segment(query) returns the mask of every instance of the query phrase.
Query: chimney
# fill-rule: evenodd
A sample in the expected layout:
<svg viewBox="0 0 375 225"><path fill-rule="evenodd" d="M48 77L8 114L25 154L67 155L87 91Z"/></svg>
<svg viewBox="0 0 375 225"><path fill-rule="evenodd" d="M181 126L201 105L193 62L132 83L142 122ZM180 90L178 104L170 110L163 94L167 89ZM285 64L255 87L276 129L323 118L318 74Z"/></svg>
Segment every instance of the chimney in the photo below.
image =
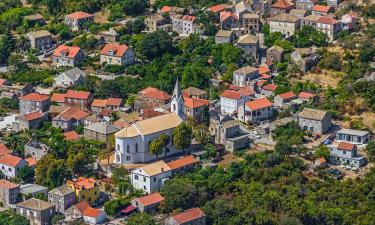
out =
<svg viewBox="0 0 375 225"><path fill-rule="evenodd" d="M164 168L162 166L161 171L163 174L164 172Z"/></svg>

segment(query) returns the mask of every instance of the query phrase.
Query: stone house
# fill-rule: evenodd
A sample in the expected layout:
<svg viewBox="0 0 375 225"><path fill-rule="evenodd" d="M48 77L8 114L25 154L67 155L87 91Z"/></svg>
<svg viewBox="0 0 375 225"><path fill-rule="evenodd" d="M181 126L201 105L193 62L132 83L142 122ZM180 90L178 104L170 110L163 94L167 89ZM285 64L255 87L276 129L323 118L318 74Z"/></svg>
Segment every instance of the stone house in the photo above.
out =
<svg viewBox="0 0 375 225"><path fill-rule="evenodd" d="M53 53L52 58L53 61L52 64L58 67L63 66L68 66L73 67L77 65L77 63L78 63L84 60L85 56L84 52L80 49L80 47L75 46L71 46L59 45L55 50Z"/></svg>
<svg viewBox="0 0 375 225"><path fill-rule="evenodd" d="M167 164L172 171L172 175L181 174L194 170L198 163L198 160L192 155L187 155L189 156L184 156L172 161L168 162Z"/></svg>
<svg viewBox="0 0 375 225"><path fill-rule="evenodd" d="M172 26L171 24L168 24L168 19L163 16L162 14L153 14L145 18L146 33L147 32L153 32L159 30L163 30L170 33Z"/></svg>
<svg viewBox="0 0 375 225"><path fill-rule="evenodd" d="M245 123L249 123L254 124L270 119L273 115L273 109L272 102L266 98L258 98L260 99L255 99L247 102L241 107L239 108L238 113L238 119L243 122Z"/></svg>
<svg viewBox="0 0 375 225"><path fill-rule="evenodd" d="M308 11L303 9L292 9L289 13L289 14L298 18L298 19L302 19L308 15Z"/></svg>
<svg viewBox="0 0 375 225"><path fill-rule="evenodd" d="M284 49L282 47L278 46L274 45L276 46L270 47L272 48L267 49L266 54L266 61L273 62L281 62L283 61L284 53Z"/></svg>
<svg viewBox="0 0 375 225"><path fill-rule="evenodd" d="M75 204L75 194L73 190L69 187L65 185L62 185L48 192L48 202L56 206L56 212L62 213L62 214L70 207Z"/></svg>
<svg viewBox="0 0 375 225"><path fill-rule="evenodd" d="M230 30L233 28L238 28L239 26L239 19L237 15L237 14L234 13L229 11L224 11L220 13L220 29L225 30Z"/></svg>
<svg viewBox="0 0 375 225"><path fill-rule="evenodd" d="M293 100L299 98L292 92L286 92L275 96L274 99L274 106L280 109L282 109L284 108L286 103L288 103Z"/></svg>
<svg viewBox="0 0 375 225"><path fill-rule="evenodd" d="M244 15L247 14L254 13L253 9L252 9L250 4L248 2L244 1L241 1L236 4L235 4L234 8L234 12L235 12L239 20L240 26L241 27L243 26L242 21Z"/></svg>
<svg viewBox="0 0 375 225"><path fill-rule="evenodd" d="M329 41L333 41L337 38L338 34L341 30L341 25L340 21L330 17L326 17L322 16L324 17L320 17L317 23L316 29L328 35Z"/></svg>
<svg viewBox="0 0 375 225"><path fill-rule="evenodd" d="M103 37L105 42L109 43L113 42L117 42L119 40L120 34L116 32L117 31L113 28L108 29L110 30L105 31L101 31L99 34Z"/></svg>
<svg viewBox="0 0 375 225"><path fill-rule="evenodd" d="M253 67L249 66L245 66L233 72L233 85L237 86L242 87L249 85L251 81L259 77L259 70Z"/></svg>
<svg viewBox="0 0 375 225"><path fill-rule="evenodd" d="M84 127L84 135L85 139L97 140L98 141L105 143L109 143L111 135L112 136L114 136L115 133L120 130L116 127L105 123L96 123L88 126Z"/></svg>
<svg viewBox="0 0 375 225"><path fill-rule="evenodd" d="M30 156L37 159L38 160L48 153L48 152L50 149L48 146L40 142L31 139L25 144L24 148L24 152L25 156L29 155Z"/></svg>
<svg viewBox="0 0 375 225"><path fill-rule="evenodd" d="M64 100L65 98L65 105L67 105L79 107L82 109L89 109L90 106L93 100L93 95L89 92L84 91L80 91L68 90L65 95Z"/></svg>
<svg viewBox="0 0 375 225"><path fill-rule="evenodd" d="M182 91L182 95L185 97L200 99L207 99L207 95L206 91L200 89L195 87L189 87L183 90Z"/></svg>
<svg viewBox="0 0 375 225"><path fill-rule="evenodd" d="M165 200L163 196L161 196L159 192L154 192L154 193L146 195L141 197L135 198L131 200L131 205L132 205L137 208L139 212L146 213L150 213L157 212L159 207L160 207L161 203Z"/></svg>
<svg viewBox="0 0 375 225"><path fill-rule="evenodd" d="M233 43L235 38L234 32L233 31L225 30L220 30L216 33L215 38L215 42L216 44L229 43Z"/></svg>
<svg viewBox="0 0 375 225"><path fill-rule="evenodd" d="M260 21L260 17L258 14L252 13L246 13L245 15L244 13L241 19L241 28L243 28L251 32L252 31L254 31L259 32L261 28L260 25L261 25Z"/></svg>
<svg viewBox="0 0 375 225"><path fill-rule="evenodd" d="M176 215L170 217L166 219L165 225L206 225L206 216L204 212L199 208L194 208L187 210Z"/></svg>
<svg viewBox="0 0 375 225"><path fill-rule="evenodd" d="M312 9L314 6L319 0L296 0L296 9L312 10Z"/></svg>
<svg viewBox="0 0 375 225"><path fill-rule="evenodd" d="M76 107L70 107L52 119L52 126L55 127L60 128L64 130L64 132L73 130L76 126L83 125L83 119L89 115L88 113Z"/></svg>
<svg viewBox="0 0 375 225"><path fill-rule="evenodd" d="M94 18L94 15L86 13L87 12L78 11L80 12L75 12L71 14L65 16L64 21L64 23L70 27L73 31L85 29L84 24L88 22L93 22Z"/></svg>
<svg viewBox="0 0 375 225"><path fill-rule="evenodd" d="M75 194L76 198L76 202L87 201L90 205L94 206L99 204L100 202L101 204L100 195L100 188L97 182L94 178L88 178L81 177L72 180L68 180L66 183L67 186L72 189Z"/></svg>
<svg viewBox="0 0 375 225"><path fill-rule="evenodd" d="M109 43L104 46L100 53L100 64L114 65L118 65L123 66L133 64L135 61L135 54L133 50L126 45L122 44L115 44Z"/></svg>
<svg viewBox="0 0 375 225"><path fill-rule="evenodd" d="M19 106L20 108L20 113L21 115L25 115L36 112L43 113L48 111L50 106L50 99L48 95L44 95L37 93L31 93L20 98Z"/></svg>
<svg viewBox="0 0 375 225"><path fill-rule="evenodd" d="M30 197L37 197L39 196L48 197L48 188L40 185L29 183L27 184L21 184L20 189L20 191L23 197L23 200L25 200Z"/></svg>
<svg viewBox="0 0 375 225"><path fill-rule="evenodd" d="M299 21L297 17L290 15L286 13L281 13L268 19L270 28L270 32L280 32L287 37L289 37L293 35L298 29L299 25L298 21Z"/></svg>
<svg viewBox="0 0 375 225"><path fill-rule="evenodd" d="M138 110L139 109L152 108L159 107L166 104L170 102L171 98L171 96L167 93L156 88L150 87L148 87L138 92L138 96L134 104L134 108Z"/></svg>
<svg viewBox="0 0 375 225"><path fill-rule="evenodd" d="M257 64L259 60L259 39L257 36L249 34L245 34L245 35L240 36L236 44L236 45L244 51L245 55L252 56L256 62Z"/></svg>
<svg viewBox="0 0 375 225"><path fill-rule="evenodd" d="M204 99L193 98L187 97L184 96L184 110L185 110L184 114L188 117L192 118L199 123L201 123L206 120L208 120L209 114L208 116L209 101Z"/></svg>
<svg viewBox="0 0 375 225"><path fill-rule="evenodd" d="M341 26L342 28L340 29L345 30L351 30L355 28L357 23L357 15L354 13L348 13L344 15L343 15L340 20Z"/></svg>
<svg viewBox="0 0 375 225"><path fill-rule="evenodd" d="M34 14L32 15L28 15L24 17L24 20L27 21L28 25L31 27L33 27L38 24L42 26L45 25L45 21L42 15L38 14Z"/></svg>
<svg viewBox="0 0 375 225"><path fill-rule="evenodd" d="M273 96L278 87L277 85L273 84L267 84L263 86L262 86L260 90L260 92L261 94L266 96L269 97Z"/></svg>
<svg viewBox="0 0 375 225"><path fill-rule="evenodd" d="M288 13L295 7L292 1L288 0L278 0L273 4L271 5L270 12L271 17L281 14Z"/></svg>
<svg viewBox="0 0 375 225"><path fill-rule="evenodd" d="M5 91L10 93L14 93L18 96L16 97L22 97L35 91L32 85L30 84L21 85L13 84L7 81L3 81L0 85L0 91L4 92Z"/></svg>
<svg viewBox="0 0 375 225"><path fill-rule="evenodd" d="M123 100L119 98L110 98L106 99L94 99L92 103L91 104L91 110L94 114L98 115L99 114L105 109L107 109L113 111L118 111L121 109L119 108L123 106Z"/></svg>
<svg viewBox="0 0 375 225"><path fill-rule="evenodd" d="M302 112L298 113L298 117L297 115L299 127L304 130L311 132L311 133L321 135L326 133L330 130L332 123L331 119L331 115L330 113L326 111L308 108L304 108Z"/></svg>
<svg viewBox="0 0 375 225"><path fill-rule="evenodd" d="M328 6L330 6L334 8L337 8L339 4L341 1L339 0L326 0Z"/></svg>
<svg viewBox="0 0 375 225"><path fill-rule="evenodd" d="M222 4L217 4L219 5L215 5L209 8L208 11L213 13L216 19L219 20L220 18L220 13L227 10L228 6L227 8L226 6Z"/></svg>
<svg viewBox="0 0 375 225"><path fill-rule="evenodd" d="M55 214L55 205L49 203L38 199L32 198L17 204L16 207L16 212L17 214L27 218L30 222L30 225L51 225L51 220L52 218Z"/></svg>
<svg viewBox="0 0 375 225"><path fill-rule="evenodd" d="M1 179L0 182L0 202L2 202L5 206L9 206L10 205L15 204L19 201L20 195L20 187L18 184L14 183L11 182L4 179Z"/></svg>
<svg viewBox="0 0 375 225"><path fill-rule="evenodd" d="M36 49L38 51L45 51L51 48L52 48L52 35L49 31L45 30L38 30L40 31L36 31L28 33L27 36L28 37L30 41L31 47L32 48Z"/></svg>
<svg viewBox="0 0 375 225"><path fill-rule="evenodd" d="M35 112L28 114L24 115L16 116L15 120L12 124L13 129L17 131L28 130L34 130L40 128L42 122L47 118L48 114L48 113L41 114L40 112Z"/></svg>
<svg viewBox="0 0 375 225"><path fill-rule="evenodd" d="M54 78L54 82L53 87L56 88L65 88L63 89L69 88L73 86L81 84L84 82L86 75L87 74L78 68L76 67L72 69L70 69L61 73Z"/></svg>
<svg viewBox="0 0 375 225"><path fill-rule="evenodd" d="M312 11L312 15L321 16L325 16L329 14L332 10L332 7L323 5L316 5L312 8L311 13Z"/></svg>
<svg viewBox="0 0 375 225"><path fill-rule="evenodd" d="M320 57L319 55L315 53L309 54L305 57L303 58L301 53L297 52L299 51L295 51L291 53L291 62L297 66L300 71L305 72L309 71L311 68L317 65L320 59Z"/></svg>

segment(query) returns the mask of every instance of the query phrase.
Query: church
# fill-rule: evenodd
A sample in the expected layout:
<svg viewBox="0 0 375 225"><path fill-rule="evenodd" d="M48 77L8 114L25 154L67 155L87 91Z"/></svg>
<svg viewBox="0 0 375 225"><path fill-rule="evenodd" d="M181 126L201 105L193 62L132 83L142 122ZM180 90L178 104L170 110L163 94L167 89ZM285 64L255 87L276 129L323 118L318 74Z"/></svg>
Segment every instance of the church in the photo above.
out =
<svg viewBox="0 0 375 225"><path fill-rule="evenodd" d="M124 128L115 134L115 164L129 164L144 163L158 159L153 155L149 151L149 143L156 138L158 138L162 133L168 135L172 141L173 130L186 118L184 114L184 100L179 87L178 80L177 81L173 93L170 105L171 105L170 113L165 114L148 119L135 122L128 127ZM164 153L158 156L159 159L176 153L180 150L174 148L171 141L165 149Z"/></svg>

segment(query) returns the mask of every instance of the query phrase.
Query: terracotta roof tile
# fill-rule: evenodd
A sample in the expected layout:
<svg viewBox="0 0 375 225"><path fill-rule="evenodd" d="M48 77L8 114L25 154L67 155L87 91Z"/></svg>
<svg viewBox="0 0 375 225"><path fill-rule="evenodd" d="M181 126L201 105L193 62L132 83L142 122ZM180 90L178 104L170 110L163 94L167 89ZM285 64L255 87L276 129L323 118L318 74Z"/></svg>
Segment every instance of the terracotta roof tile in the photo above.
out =
<svg viewBox="0 0 375 225"><path fill-rule="evenodd" d="M353 144L348 143L344 142L340 142L337 148L340 150L351 151L353 151L354 150L356 146Z"/></svg>
<svg viewBox="0 0 375 225"><path fill-rule="evenodd" d="M30 93L30 94L23 96L22 99L24 101L30 101L41 102L49 99L48 95L44 95L37 93Z"/></svg>
<svg viewBox="0 0 375 225"><path fill-rule="evenodd" d="M327 13L331 10L331 7L330 6L320 5L315 5L312 9L312 11L315 11Z"/></svg>
<svg viewBox="0 0 375 225"><path fill-rule="evenodd" d="M167 93L158 89L150 89L145 92L142 93L144 93L143 96L147 98L156 99L165 101L171 99L171 96Z"/></svg>
<svg viewBox="0 0 375 225"><path fill-rule="evenodd" d="M31 121L42 118L42 114L38 112L34 112L23 116L26 121Z"/></svg>
<svg viewBox="0 0 375 225"><path fill-rule="evenodd" d="M68 90L65 97L66 98L79 99L88 100L88 99L91 95L91 93L89 92L84 91L80 91Z"/></svg>
<svg viewBox="0 0 375 225"><path fill-rule="evenodd" d="M102 108L106 107L107 103L107 100L105 99L94 99L91 105L91 107L98 107Z"/></svg>
<svg viewBox="0 0 375 225"><path fill-rule="evenodd" d="M160 11L162 12L160 13L167 13L171 11L169 10L173 9L169 6L163 6Z"/></svg>
<svg viewBox="0 0 375 225"><path fill-rule="evenodd" d="M98 114L101 116L112 116L112 115L114 111L109 109L104 109Z"/></svg>
<svg viewBox="0 0 375 225"><path fill-rule="evenodd" d="M8 149L6 145L2 143L0 143L0 156L6 154L11 154L12 152Z"/></svg>
<svg viewBox="0 0 375 225"><path fill-rule="evenodd" d="M82 201L74 205L82 214L84 211L85 210L89 207L90 207L89 203L87 201L83 200Z"/></svg>
<svg viewBox="0 0 375 225"><path fill-rule="evenodd" d="M256 93L255 92L250 86L247 86L239 88L237 92L238 92L243 96L252 96Z"/></svg>
<svg viewBox="0 0 375 225"><path fill-rule="evenodd" d="M246 105L249 109L254 110L258 110L263 108L270 107L272 106L272 102L266 98L262 98L253 100L247 102Z"/></svg>
<svg viewBox="0 0 375 225"><path fill-rule="evenodd" d="M271 91L275 91L276 90L278 86L274 84L268 84L264 86L263 85L262 89Z"/></svg>
<svg viewBox="0 0 375 225"><path fill-rule="evenodd" d="M191 156L186 156L182 158L175 160L172 161L166 164L173 170L178 169L186 166L194 164L198 162L194 157L195 156L189 155Z"/></svg>
<svg viewBox="0 0 375 225"><path fill-rule="evenodd" d="M280 97L285 100L290 99L296 97L296 95L292 92L284 92L286 93L279 94L279 98Z"/></svg>
<svg viewBox="0 0 375 225"><path fill-rule="evenodd" d="M13 183L9 181L2 179L0 181L0 187L7 189L17 188L15 187L19 186L15 183Z"/></svg>
<svg viewBox="0 0 375 225"><path fill-rule="evenodd" d="M4 85L8 82L7 81L6 79L0 79L0 85Z"/></svg>
<svg viewBox="0 0 375 225"><path fill-rule="evenodd" d="M190 221L195 220L197 219L205 216L204 212L199 208L193 208L181 213L174 216L173 217L177 222L179 224L184 224Z"/></svg>
<svg viewBox="0 0 375 225"><path fill-rule="evenodd" d="M65 52L67 54L66 57L69 58L73 59L76 58L76 57L80 51L80 47L75 46L71 46L59 45L55 50L53 54L53 56L58 57L60 57L62 52Z"/></svg>
<svg viewBox="0 0 375 225"><path fill-rule="evenodd" d="M8 154L6 154L1 156L0 157L0 164L9 165L7 166L15 167L24 159Z"/></svg>
<svg viewBox="0 0 375 225"><path fill-rule="evenodd" d="M137 198L135 199L138 201L143 205L146 206L162 202L163 200L164 202L164 197L160 195L160 193L158 192L157 192Z"/></svg>
<svg viewBox="0 0 375 225"><path fill-rule="evenodd" d="M232 12L226 11L222 12L220 12L220 20L221 22L226 20L227 18L232 17L236 20L238 20L238 18L236 14Z"/></svg>
<svg viewBox="0 0 375 225"><path fill-rule="evenodd" d="M115 106L119 107L121 106L123 101L122 100L121 98L108 98L107 100L107 104L105 105L110 106Z"/></svg>
<svg viewBox="0 0 375 225"><path fill-rule="evenodd" d="M89 115L88 113L76 107L71 107L67 109L58 115L66 120L74 119L76 120L80 120Z"/></svg>
<svg viewBox="0 0 375 225"><path fill-rule="evenodd" d="M323 17L325 16L321 17L320 17L318 21L319 23L328 24L332 25L335 24L339 23L339 21L333 18L329 17Z"/></svg>
<svg viewBox="0 0 375 225"><path fill-rule="evenodd" d="M65 138L63 139L70 141L78 140L80 138L78 134L74 131L68 131L70 132L66 132L63 134Z"/></svg>
<svg viewBox="0 0 375 225"><path fill-rule="evenodd" d="M286 0L279 0L270 7L276 8L280 8L285 9L292 6L293 5L290 1Z"/></svg>
<svg viewBox="0 0 375 225"><path fill-rule="evenodd" d="M28 166L32 167L36 166L37 161L36 158L32 157L28 158L26 158L25 161L27 162Z"/></svg>
<svg viewBox="0 0 375 225"><path fill-rule="evenodd" d="M229 90L225 90L221 95L221 97L232 99L240 99L241 97L241 93L240 93L236 91Z"/></svg>
<svg viewBox="0 0 375 225"><path fill-rule="evenodd" d="M193 23L196 19L196 17L194 16L189 15L185 15L180 19L184 20L193 21Z"/></svg>
<svg viewBox="0 0 375 225"><path fill-rule="evenodd" d="M215 12L213 13L219 12L225 10L225 7L223 5L219 4L220 5L215 5L209 8L211 12Z"/></svg>
<svg viewBox="0 0 375 225"><path fill-rule="evenodd" d="M65 101L65 94L57 93L53 93L51 99L52 102L64 103Z"/></svg>
<svg viewBox="0 0 375 225"><path fill-rule="evenodd" d="M90 207L87 207L83 212L82 214L85 216L90 217L96 218L97 217L104 212L102 211L101 210Z"/></svg>
<svg viewBox="0 0 375 225"><path fill-rule="evenodd" d="M197 108L205 106L208 106L209 105L209 101L208 100L200 99L185 97L184 96L184 101L185 107L190 108Z"/></svg>
<svg viewBox="0 0 375 225"><path fill-rule="evenodd" d="M97 181L93 178L87 178L79 177L76 181L72 181L72 180L67 181L67 184L71 184L77 188L82 188L82 187L86 189L90 189L94 187L96 182Z"/></svg>
<svg viewBox="0 0 375 225"><path fill-rule="evenodd" d="M87 18L95 16L93 15L85 12L79 11L77 12L75 12L65 16L72 19L82 19Z"/></svg>
<svg viewBox="0 0 375 225"><path fill-rule="evenodd" d="M104 46L105 47L101 50L100 54L103 55L115 56L116 57L123 57L123 56L126 52L128 50L128 46L124 44L123 45L119 44L115 44L109 43ZM110 53L112 50L112 55Z"/></svg>
<svg viewBox="0 0 375 225"><path fill-rule="evenodd" d="M315 97L316 95L311 93L305 92L300 92L298 96L299 98L308 99Z"/></svg>
<svg viewBox="0 0 375 225"><path fill-rule="evenodd" d="M259 74L266 74L270 72L270 69L268 67L264 66L259 66L258 71L259 69Z"/></svg>

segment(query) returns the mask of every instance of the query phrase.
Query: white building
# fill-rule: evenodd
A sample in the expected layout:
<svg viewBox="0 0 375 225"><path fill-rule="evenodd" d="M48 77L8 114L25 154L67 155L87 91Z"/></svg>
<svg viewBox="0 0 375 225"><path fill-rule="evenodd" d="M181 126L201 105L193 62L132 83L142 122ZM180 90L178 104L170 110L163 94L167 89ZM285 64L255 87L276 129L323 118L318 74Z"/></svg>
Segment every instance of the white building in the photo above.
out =
<svg viewBox="0 0 375 225"><path fill-rule="evenodd" d="M78 68L76 67L74 68L61 73L54 78L54 82L53 87L58 88L68 88L73 86L78 85L83 83L86 76L86 75L87 74Z"/></svg>
<svg viewBox="0 0 375 225"><path fill-rule="evenodd" d="M250 96L242 95L240 92L231 90L227 90L223 92L220 97L221 113L226 114L232 114L241 106L248 100L250 99Z"/></svg>
<svg viewBox="0 0 375 225"><path fill-rule="evenodd" d="M259 77L259 70L256 68L249 66L245 66L233 72L233 85L243 87L250 84L249 82Z"/></svg>
<svg viewBox="0 0 375 225"><path fill-rule="evenodd" d="M183 36L188 36L193 33L196 33L196 29L195 24L196 18L195 16L185 15L181 15L177 14L172 16L171 15L172 25L172 31L174 31Z"/></svg>
<svg viewBox="0 0 375 225"><path fill-rule="evenodd" d="M126 45L107 43L101 51L100 56L100 64L107 63L105 64L116 65L121 65L121 66L133 64L135 61L135 54L132 48L130 48Z"/></svg>
<svg viewBox="0 0 375 225"><path fill-rule="evenodd" d="M338 141L342 141L354 144L366 144L369 140L370 138L369 133L368 131L364 131L349 129L340 129L336 134L336 140Z"/></svg>
<svg viewBox="0 0 375 225"><path fill-rule="evenodd" d="M172 171L170 167L163 161L158 161L153 163L152 163L142 167L135 169L131 171L131 182L134 188L142 190L147 193L152 193L159 190L164 185L164 181L165 181L170 177L172 176Z"/></svg>
<svg viewBox="0 0 375 225"><path fill-rule="evenodd" d="M344 142L339 142L341 143L334 142L334 143L328 146L330 150L330 157L329 159L330 163L349 166L353 168L357 169L366 163L366 159L364 156L358 155L357 151L357 147L356 145Z"/></svg>
<svg viewBox="0 0 375 225"><path fill-rule="evenodd" d="M257 99L246 102L242 108L241 106L238 110L238 119L243 122L246 123L256 123L270 119L273 115L273 105L271 101L266 98L259 98L261 99Z"/></svg>
<svg viewBox="0 0 375 225"><path fill-rule="evenodd" d="M27 162L23 159L9 154L5 154L0 156L0 169L3 173L7 179L15 178L16 177L19 170L21 168L27 165Z"/></svg>

